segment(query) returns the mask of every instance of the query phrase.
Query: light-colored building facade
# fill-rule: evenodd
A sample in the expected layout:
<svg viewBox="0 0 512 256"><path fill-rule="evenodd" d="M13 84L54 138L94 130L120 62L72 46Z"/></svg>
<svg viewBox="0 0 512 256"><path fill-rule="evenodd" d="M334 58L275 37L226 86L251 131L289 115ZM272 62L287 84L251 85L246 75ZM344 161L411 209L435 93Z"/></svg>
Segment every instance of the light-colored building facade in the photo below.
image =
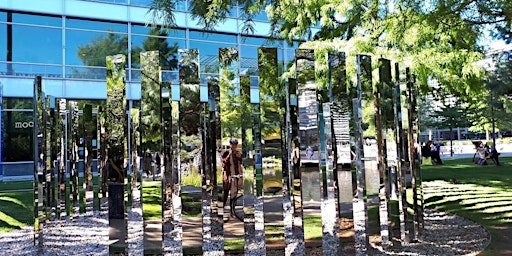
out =
<svg viewBox="0 0 512 256"><path fill-rule="evenodd" d="M0 177L3 173L1 167L13 162L32 164L32 145L27 141L32 141L32 99L34 78L38 75L42 76L44 93L55 97L76 100L106 100L106 78L105 55L123 54L127 56L126 74L127 100L139 100L141 96L139 52L150 50L160 50L166 57L167 67L163 66L162 81L172 81L177 78L176 62L178 54L177 49L199 49L201 61L201 83L205 82L210 73L216 73L219 48L235 47L239 50L239 69L241 74L258 76L257 61L258 47L278 47L279 65L286 67L285 63L293 61L296 44L290 45L282 41L270 41L267 37L270 30L270 24L264 11L254 17L254 33L248 35L242 34L243 18L238 8L234 8L227 19L216 27L214 31L204 31L201 23L188 12L189 1L180 1L176 7L175 17L176 27L166 31L151 28L152 16L149 12L150 0L98 0L94 1L78 0L1 0L0 5L0 86L2 94L1 118Z"/></svg>

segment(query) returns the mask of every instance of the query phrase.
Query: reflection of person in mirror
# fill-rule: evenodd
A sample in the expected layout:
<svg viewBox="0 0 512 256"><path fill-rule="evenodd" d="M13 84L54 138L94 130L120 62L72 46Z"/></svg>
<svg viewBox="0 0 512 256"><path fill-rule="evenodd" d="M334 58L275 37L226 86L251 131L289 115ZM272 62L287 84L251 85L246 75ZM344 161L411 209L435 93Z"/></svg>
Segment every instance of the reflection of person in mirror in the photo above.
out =
<svg viewBox="0 0 512 256"><path fill-rule="evenodd" d="M293 140L292 162L293 160L293 170L294 180L296 176L297 177L301 177L298 175L300 175L299 170L300 172L300 145L298 137Z"/></svg>
<svg viewBox="0 0 512 256"><path fill-rule="evenodd" d="M311 160L312 159L313 159L314 152L312 147L310 146L309 145L306 149L306 154L307 158Z"/></svg>
<svg viewBox="0 0 512 256"><path fill-rule="evenodd" d="M240 150L238 150L238 140L233 138L229 140L230 148L223 153L222 158L222 164L223 170L222 174L223 184L223 205L225 207L227 200L229 194L232 201L236 196L237 190L242 184L242 177L232 178L232 175L243 175L242 166L242 158ZM235 184L231 183L235 182Z"/></svg>

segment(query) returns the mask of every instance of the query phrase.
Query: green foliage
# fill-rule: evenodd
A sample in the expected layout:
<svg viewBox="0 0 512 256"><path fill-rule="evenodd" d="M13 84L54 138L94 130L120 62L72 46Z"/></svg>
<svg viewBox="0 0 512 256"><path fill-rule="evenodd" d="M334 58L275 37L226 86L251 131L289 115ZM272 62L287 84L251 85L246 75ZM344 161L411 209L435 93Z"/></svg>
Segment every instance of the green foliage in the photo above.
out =
<svg viewBox="0 0 512 256"><path fill-rule="evenodd" d="M77 53L82 62L86 66L93 66L102 67L106 66L105 56L112 56L118 54L122 54L126 55L128 47L128 37L113 33L109 33L106 37L102 36L92 39L88 44L79 46Z"/></svg>

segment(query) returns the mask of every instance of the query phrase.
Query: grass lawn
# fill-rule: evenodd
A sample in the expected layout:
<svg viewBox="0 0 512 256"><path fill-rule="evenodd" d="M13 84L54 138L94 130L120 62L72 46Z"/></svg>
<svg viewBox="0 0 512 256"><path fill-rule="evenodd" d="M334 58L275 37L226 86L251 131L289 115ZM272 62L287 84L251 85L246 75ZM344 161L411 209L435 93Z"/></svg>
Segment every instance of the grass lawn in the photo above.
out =
<svg viewBox="0 0 512 256"><path fill-rule="evenodd" d="M33 191L26 191L28 192L0 193L0 234L14 230L24 226L28 226L33 225L34 221L33 214L33 206L34 202L33 195Z"/></svg>
<svg viewBox="0 0 512 256"><path fill-rule="evenodd" d="M487 251L497 250L493 246L494 243L506 243L510 241L504 241L504 231L512 232L512 157L501 157L502 166L489 165L481 166L471 163L471 159L446 159L444 165L438 166L431 166L427 160L422 167L422 176L426 186L424 191L425 197L425 207L435 208L445 211L453 213L476 222L487 228L491 234L493 242Z"/></svg>
<svg viewBox="0 0 512 256"><path fill-rule="evenodd" d="M485 166L474 165L470 159L444 159L445 164L440 166L432 166L428 160L422 165L422 175L424 183L424 193L425 207L434 208L453 213L476 222L482 225L489 230L492 236L492 243L486 252L491 254L499 249L496 243L506 244L510 243L504 234L512 235L512 157L501 157L502 166L496 166L492 164ZM33 191L29 191L0 193L0 233L7 232L20 227L33 225ZM144 219L161 218L161 201L160 182L144 181ZM18 182L0 183L0 191L23 188L30 189L33 183L29 182ZM311 227L305 227L315 231L309 234L310 238L320 237L322 232ZM234 241L227 246L235 251L241 245L240 241ZM313 223L319 219L313 218L304 223ZM190 216L196 216L197 212L190 212ZM376 209L368 209L372 212L376 212ZM269 232L273 228L268 227ZM195 201L195 198L189 201Z"/></svg>

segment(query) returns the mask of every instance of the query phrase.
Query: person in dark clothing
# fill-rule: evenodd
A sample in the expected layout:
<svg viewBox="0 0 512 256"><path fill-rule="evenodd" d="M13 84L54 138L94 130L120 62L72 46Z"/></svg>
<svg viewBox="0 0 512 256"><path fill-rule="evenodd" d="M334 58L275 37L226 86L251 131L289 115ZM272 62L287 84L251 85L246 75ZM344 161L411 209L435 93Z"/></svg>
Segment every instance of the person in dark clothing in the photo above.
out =
<svg viewBox="0 0 512 256"><path fill-rule="evenodd" d="M491 149L488 145L485 145L487 154L486 153L486 158L488 159L492 159L495 164L499 166L500 165L499 161L499 157L500 153L498 153L494 145Z"/></svg>
<svg viewBox="0 0 512 256"><path fill-rule="evenodd" d="M224 152L222 156L222 163L223 171L222 175L223 183L223 206L225 206L229 195L232 200L236 195L236 187L231 186L232 179L232 175L239 175L243 174L242 167L242 160L241 153L238 149L238 140L234 138L230 140L230 149ZM237 181L238 181L239 186L242 184L243 180L240 176Z"/></svg>
<svg viewBox="0 0 512 256"><path fill-rule="evenodd" d="M161 170L161 159L159 154L157 151L155 159L156 165L156 173L157 175L160 174Z"/></svg>
<svg viewBox="0 0 512 256"><path fill-rule="evenodd" d="M430 154L431 154L432 163L438 165L443 165L443 163L440 157L440 144L435 144L431 142L433 141L429 141L431 150Z"/></svg>

